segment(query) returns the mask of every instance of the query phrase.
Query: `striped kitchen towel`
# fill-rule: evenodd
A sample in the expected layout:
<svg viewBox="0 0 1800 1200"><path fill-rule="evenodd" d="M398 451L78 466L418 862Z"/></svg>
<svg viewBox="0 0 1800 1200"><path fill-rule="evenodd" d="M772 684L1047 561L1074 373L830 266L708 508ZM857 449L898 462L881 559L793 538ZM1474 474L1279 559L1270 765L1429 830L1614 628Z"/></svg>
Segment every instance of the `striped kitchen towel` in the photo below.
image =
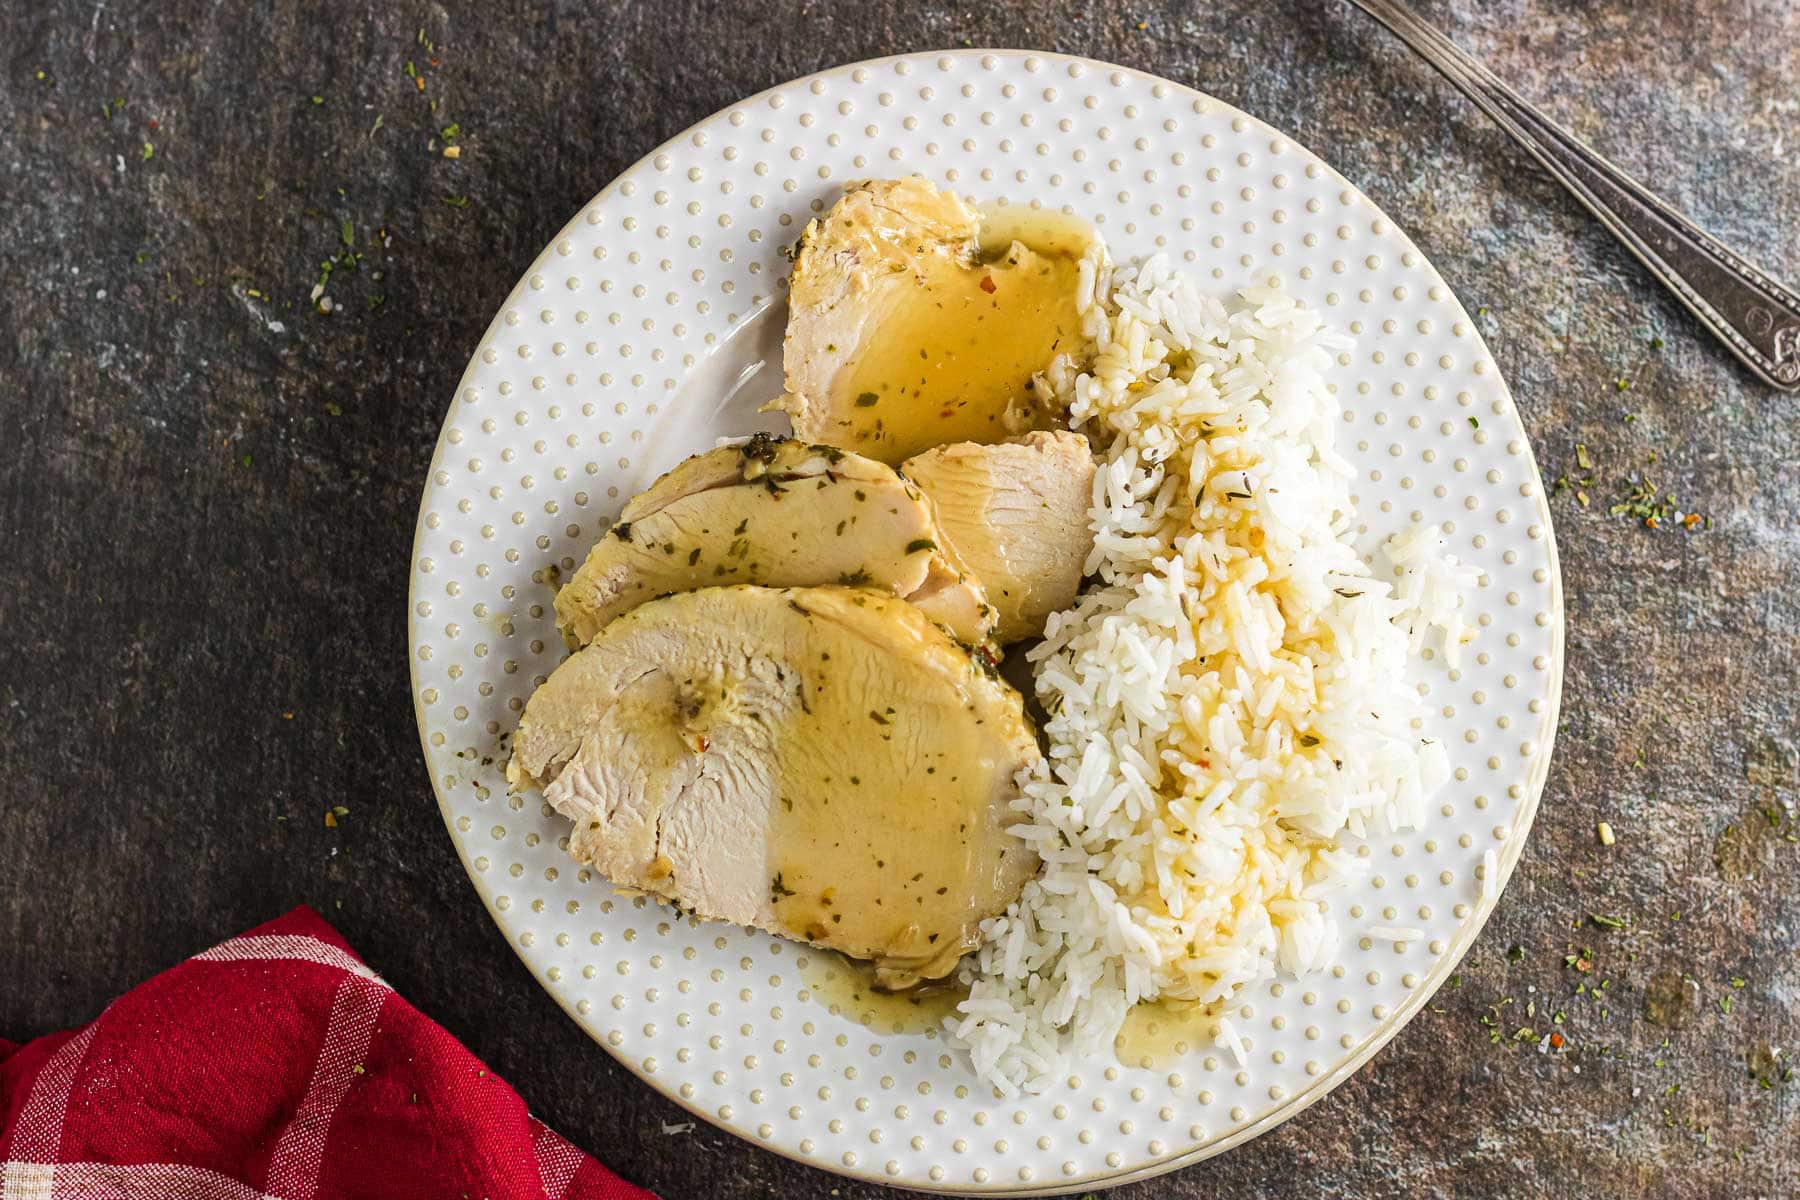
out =
<svg viewBox="0 0 1800 1200"><path fill-rule="evenodd" d="M89 1026L18 1045L0 1039L0 1200L105 1200L150 1197L189 1200L290 1200L429 1197L433 1200L652 1200L651 1194L625 1183L529 1115L523 1100L453 1037L401 998L360 961L332 926L303 907L179 964L118 998Z"/></svg>

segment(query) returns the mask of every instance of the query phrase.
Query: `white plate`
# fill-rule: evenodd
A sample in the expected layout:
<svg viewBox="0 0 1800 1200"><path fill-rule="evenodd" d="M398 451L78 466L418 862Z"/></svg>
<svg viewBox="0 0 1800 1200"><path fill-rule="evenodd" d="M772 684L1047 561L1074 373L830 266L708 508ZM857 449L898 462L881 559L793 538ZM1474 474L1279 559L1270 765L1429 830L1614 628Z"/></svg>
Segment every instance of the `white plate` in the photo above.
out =
<svg viewBox="0 0 1800 1200"><path fill-rule="evenodd" d="M698 1115L768 1148L846 1175L926 1189L971 1192L1063 1191L1145 1177L1217 1152L1275 1126L1346 1078L1422 1006L1471 944L1522 847L1547 770L1559 697L1563 646L1560 580L1544 492L1516 408L1469 317L1425 258L1365 197L1318 159L1264 123L1183 86L1105 64L1047 54L976 51L900 57L827 71L742 101L664 145L608 186L552 241L500 309L453 396L421 502L409 605L411 671L424 752L445 819L479 895L533 974L582 1027L640 1077ZM553 623L551 576L572 571L630 494L685 455L758 425L754 404L777 390L786 247L848 180L916 172L985 204L1045 204L1092 219L1120 260L1165 249L1222 291L1273 273L1358 341L1335 377L1346 415L1339 446L1360 469L1359 506L1371 538L1422 520L1441 523L1455 553L1485 573L1470 603L1481 631L1459 674L1427 661L1417 674L1457 768L1427 830L1366 845L1371 877L1335 906L1348 935L1341 970L1260 988L1231 1013L1251 1047L1248 1068L1207 1047L1142 1068L1095 1060L1043 1096L1001 1100L937 1034L881 1035L830 1009L813 988L823 956L756 932L681 920L652 902L619 898L564 853L565 823L536 798L507 797L501 744L530 691L565 655ZM1398 947L1359 936L1367 925L1417 926L1425 937ZM775 355L727 401L744 367ZM1484 852L1495 851L1500 879L1482 882Z"/></svg>

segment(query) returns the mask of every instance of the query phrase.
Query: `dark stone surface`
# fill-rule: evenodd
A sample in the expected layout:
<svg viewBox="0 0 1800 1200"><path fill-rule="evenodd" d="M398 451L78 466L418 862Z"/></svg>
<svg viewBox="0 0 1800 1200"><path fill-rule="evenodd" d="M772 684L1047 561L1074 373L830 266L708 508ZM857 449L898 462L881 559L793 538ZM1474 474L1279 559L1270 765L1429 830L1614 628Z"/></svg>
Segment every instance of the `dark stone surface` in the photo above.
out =
<svg viewBox="0 0 1800 1200"><path fill-rule="evenodd" d="M445 403L479 331L541 244L601 185L658 141L740 96L827 65L902 50L986 43L1086 53L1189 81L1286 129L1360 183L1428 252L1478 318L1521 404L1546 476L1594 481L1554 501L1568 589L1567 719L1530 847L1461 978L1351 1082L1270 1137L1125 1196L1791 1196L1800 1191L1800 1088L1783 1077L1800 1037L1800 881L1793 814L1800 718L1800 464L1795 400L1756 387L1591 221L1419 63L1337 1L1154 2L1097 13L1063 0L1015 4L811 3L347 6L42 3L8 5L0 63L0 1033L19 1039L92 1018L109 998L174 960L304 901L320 909L405 994L460 1036L572 1139L665 1196L808 1197L880 1194L777 1158L707 1127L665 1136L683 1114L629 1078L533 985L475 899L436 815L408 705L403 610L416 501ZM1800 279L1800 9L1782 0L1463 0L1427 10L1549 110L1777 274ZM1712 528L1652 531L1605 510L1645 470ZM335 314L313 313L307 295L350 220L364 258L354 278L334 277ZM1511 1040L1521 1025L1566 1035L1559 1056ZM453 162L431 150L433 132L455 121L465 153ZM1563 965L1588 946L1591 974ZM1698 989L1691 1012L1661 1005Z"/></svg>

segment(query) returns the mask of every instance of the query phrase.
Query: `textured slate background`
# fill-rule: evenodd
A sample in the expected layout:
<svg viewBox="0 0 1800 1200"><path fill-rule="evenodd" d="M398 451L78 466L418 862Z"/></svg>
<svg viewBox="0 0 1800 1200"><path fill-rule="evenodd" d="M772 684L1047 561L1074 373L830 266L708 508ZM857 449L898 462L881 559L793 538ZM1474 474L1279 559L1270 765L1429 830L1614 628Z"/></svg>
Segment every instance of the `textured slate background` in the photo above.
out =
<svg viewBox="0 0 1800 1200"><path fill-rule="evenodd" d="M1518 397L1547 479L1566 474L1591 497L1554 500L1568 589L1567 715L1536 831L1506 898L1459 979L1357 1078L1274 1135L1128 1196L1793 1196L1800 1187L1800 1091L1784 1068L1800 1039L1800 883L1795 832L1800 593L1796 400L1756 387L1577 209L1435 77L1338 0L1144 4L1091 13L1081 3L814 3L308 6L42 2L8 6L0 63L0 1033L18 1039L79 1022L161 966L303 901L326 913L400 990L470 1044L564 1133L665 1196L814 1197L881 1194L787 1162L708 1128L664 1134L686 1116L629 1078L534 986L477 903L444 835L420 761L407 692L403 608L416 500L446 399L490 313L549 235L608 179L653 145L737 97L815 69L888 52L973 44L1049 48L1118 61L1195 84L1288 130L1354 179L1415 237L1474 310ZM1425 7L1531 97L1776 274L1800 280L1800 9L1785 0L1462 0ZM1605 512L1643 471L1713 527L1654 531ZM338 311L321 316L307 298L348 219L365 258L330 281ZM434 131L460 124L460 160L433 151ZM1548 1029L1568 1038L1563 1054L1534 1051ZM1593 837L1602 818L1619 832L1611 850ZM1591 974L1564 964L1586 946Z"/></svg>

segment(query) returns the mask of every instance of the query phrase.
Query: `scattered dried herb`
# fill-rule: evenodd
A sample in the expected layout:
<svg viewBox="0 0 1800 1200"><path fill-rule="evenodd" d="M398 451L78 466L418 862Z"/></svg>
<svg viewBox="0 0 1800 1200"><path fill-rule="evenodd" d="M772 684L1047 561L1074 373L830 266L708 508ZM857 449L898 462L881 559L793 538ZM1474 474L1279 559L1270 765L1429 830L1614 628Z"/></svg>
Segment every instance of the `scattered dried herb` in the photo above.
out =
<svg viewBox="0 0 1800 1200"><path fill-rule="evenodd" d="M1616 516L1623 515L1642 522L1648 528L1657 529L1666 521L1674 519L1678 513L1675 496L1664 492L1648 475L1632 475L1623 496L1608 507L1609 514ZM1703 518L1690 524L1683 515L1684 527L1692 528L1704 521L1710 529L1710 520Z"/></svg>

